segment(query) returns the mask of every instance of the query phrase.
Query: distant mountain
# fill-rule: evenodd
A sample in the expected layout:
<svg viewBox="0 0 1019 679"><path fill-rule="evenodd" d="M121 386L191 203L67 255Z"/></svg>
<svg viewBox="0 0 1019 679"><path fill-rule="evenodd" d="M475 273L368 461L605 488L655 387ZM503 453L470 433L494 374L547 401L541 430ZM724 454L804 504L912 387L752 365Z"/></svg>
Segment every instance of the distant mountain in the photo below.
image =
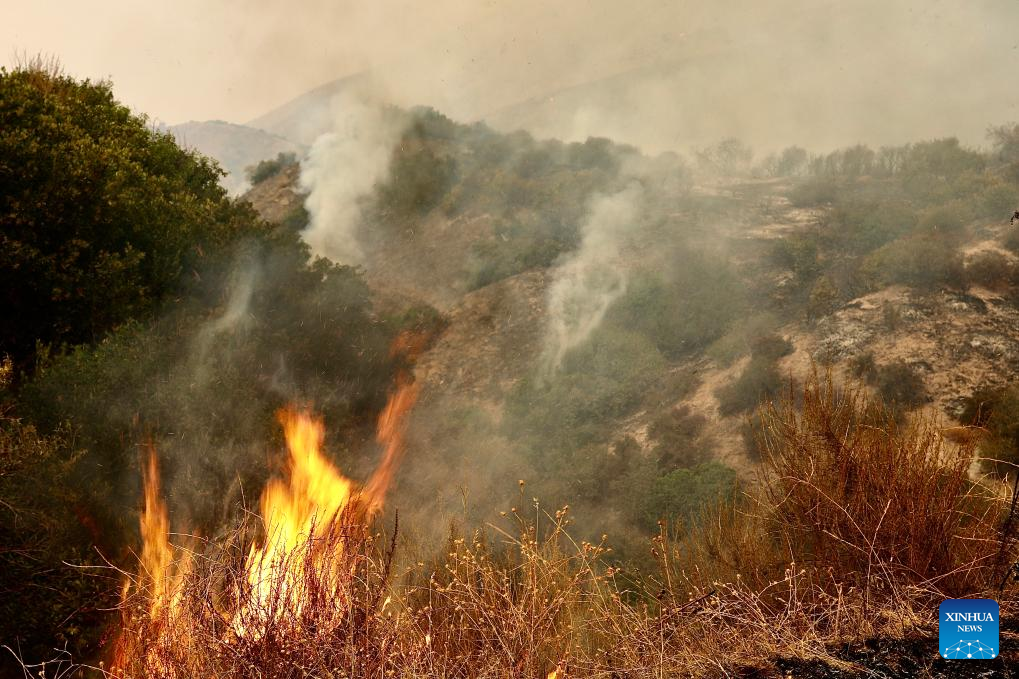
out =
<svg viewBox="0 0 1019 679"><path fill-rule="evenodd" d="M365 73L358 73L332 81L309 91L246 124L247 128L255 128L309 147L319 135L330 130L332 122L331 103L334 97L347 89L365 84L369 75Z"/></svg>
<svg viewBox="0 0 1019 679"><path fill-rule="evenodd" d="M682 87L680 74L698 69L718 55L706 53L691 57L675 58L629 68L612 74L544 92L524 100L484 112L482 116L486 123L500 131L523 129L538 137L581 141L590 136L604 136L620 142L634 144L653 151L672 150L690 142L690 137L701 131L690 125L684 128L685 136L663 140L663 130L675 127L679 114L661 103L667 92ZM653 100L658 110L641 110L641 115L655 124L646 126L635 124L633 102Z"/></svg>
<svg viewBox="0 0 1019 679"><path fill-rule="evenodd" d="M176 138L181 146L194 149L216 160L229 174L222 182L232 195L242 192L248 184L244 169L262 160L272 158L282 152L304 153L303 145L261 129L217 120L213 121L193 121L165 128Z"/></svg>

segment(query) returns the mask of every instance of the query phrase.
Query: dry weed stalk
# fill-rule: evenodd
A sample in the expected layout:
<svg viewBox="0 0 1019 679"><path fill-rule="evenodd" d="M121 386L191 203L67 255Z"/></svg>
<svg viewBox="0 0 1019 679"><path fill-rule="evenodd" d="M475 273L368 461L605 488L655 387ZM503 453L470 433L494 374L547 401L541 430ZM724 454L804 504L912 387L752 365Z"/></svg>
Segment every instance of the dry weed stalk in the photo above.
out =
<svg viewBox="0 0 1019 679"><path fill-rule="evenodd" d="M249 611L264 627L259 635L241 636L231 618L246 587L241 533L192 555L174 608L164 608L159 619L146 618L146 605L127 611L123 663L114 673L126 677L545 677L609 677L722 676L742 667L765 666L777 656L818 657L837 663L827 652L832 644L874 636L904 636L931 625L942 597L979 595L997 587L1004 566L1016 560L1015 534L1003 534L1009 500L968 478L972 448L947 444L928 420L899 425L893 416L856 393L836 390L829 379L814 379L799 393L764 408L761 446L765 453L761 483L734 504L713 509L690 529L674 535L664 527L651 546L659 566L653 578L622 570L609 561L606 543L577 543L568 535L568 509L528 520L511 512L512 529L479 531L468 537L451 536L444 553L431 564L416 564L402 577L391 576L393 542L348 522L323 543L311 543L289 558L312 560L309 550L325 550L343 563L329 571L344 574L341 584L318 582L315 568L300 569L312 580L298 590L308 597L299 608L279 599L288 592L276 590L262 605L302 611L298 620L268 611ZM1011 592L995 593L1005 611L1014 609Z"/></svg>

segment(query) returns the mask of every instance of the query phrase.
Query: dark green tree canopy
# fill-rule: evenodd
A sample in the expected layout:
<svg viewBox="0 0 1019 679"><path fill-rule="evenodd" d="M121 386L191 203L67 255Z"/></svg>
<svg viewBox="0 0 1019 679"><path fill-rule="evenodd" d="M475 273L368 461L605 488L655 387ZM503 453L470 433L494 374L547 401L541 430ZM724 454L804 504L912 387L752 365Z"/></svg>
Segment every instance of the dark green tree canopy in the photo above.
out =
<svg viewBox="0 0 1019 679"><path fill-rule="evenodd" d="M247 205L230 201L218 183L221 172L214 162L177 146L170 135L153 130L146 120L115 100L109 83L78 81L51 70L30 67L9 71L0 68L0 305L0 352L27 368L38 345L63 345L94 341L126 319L152 311L163 300L182 291L213 255L242 236L263 234L266 228Z"/></svg>

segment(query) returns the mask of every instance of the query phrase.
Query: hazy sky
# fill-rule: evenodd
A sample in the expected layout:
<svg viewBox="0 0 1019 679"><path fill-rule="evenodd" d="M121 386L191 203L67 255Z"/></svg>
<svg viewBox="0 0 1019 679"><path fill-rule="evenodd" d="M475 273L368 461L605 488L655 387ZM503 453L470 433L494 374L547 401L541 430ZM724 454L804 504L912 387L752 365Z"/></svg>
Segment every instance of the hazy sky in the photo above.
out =
<svg viewBox="0 0 1019 679"><path fill-rule="evenodd" d="M369 69L377 73L388 95L399 103L430 103L460 119L491 117L508 125L525 124L540 133L571 137L602 134L626 139L648 148L668 148L733 134L764 146L798 140L806 144L882 143L907 137L956 134L978 144L987 125L1019 119L1019 3L1015 0L895 0L737 2L733 0L584 0L393 1L291 0L57 1L7 2L0 28L0 44L8 46L7 64L17 52L54 54L74 76L112 77L118 97L133 107L169 123L207 119L247 122L324 81Z"/></svg>

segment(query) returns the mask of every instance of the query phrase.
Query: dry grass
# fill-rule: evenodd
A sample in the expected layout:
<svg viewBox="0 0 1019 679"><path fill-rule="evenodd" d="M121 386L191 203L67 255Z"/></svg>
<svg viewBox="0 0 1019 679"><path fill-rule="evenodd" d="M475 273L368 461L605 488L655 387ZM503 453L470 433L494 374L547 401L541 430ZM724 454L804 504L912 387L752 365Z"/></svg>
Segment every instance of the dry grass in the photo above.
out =
<svg viewBox="0 0 1019 679"><path fill-rule="evenodd" d="M996 588L1017 555L1014 528L1002 533L1010 507L1006 497L970 480L967 473L973 449L947 444L929 421L900 426L892 415L854 393L840 393L827 380L816 379L762 412L764 463L761 482L736 505L710 509L696 528L677 536L664 527L651 546L659 567L652 576L614 568L607 544L575 543L568 534L569 512L508 514L509 528L490 527L467 537L451 536L444 552L432 562L393 569L394 542L342 519L328 537L289 557L321 565L323 552L334 560L328 568L308 569L298 607L284 588L276 589L263 610L245 610L243 626L237 623L247 585L243 570L248 541L240 531L230 540L207 544L193 554L172 601L152 620L145 590L126 601L120 665L111 672L123 677L544 677L556 670L557 676L614 677L723 676L746 667L769 667L775 657L827 658L831 644L874 636L903 636L932 625L943 597L991 594L1009 611L1014 595Z"/></svg>

